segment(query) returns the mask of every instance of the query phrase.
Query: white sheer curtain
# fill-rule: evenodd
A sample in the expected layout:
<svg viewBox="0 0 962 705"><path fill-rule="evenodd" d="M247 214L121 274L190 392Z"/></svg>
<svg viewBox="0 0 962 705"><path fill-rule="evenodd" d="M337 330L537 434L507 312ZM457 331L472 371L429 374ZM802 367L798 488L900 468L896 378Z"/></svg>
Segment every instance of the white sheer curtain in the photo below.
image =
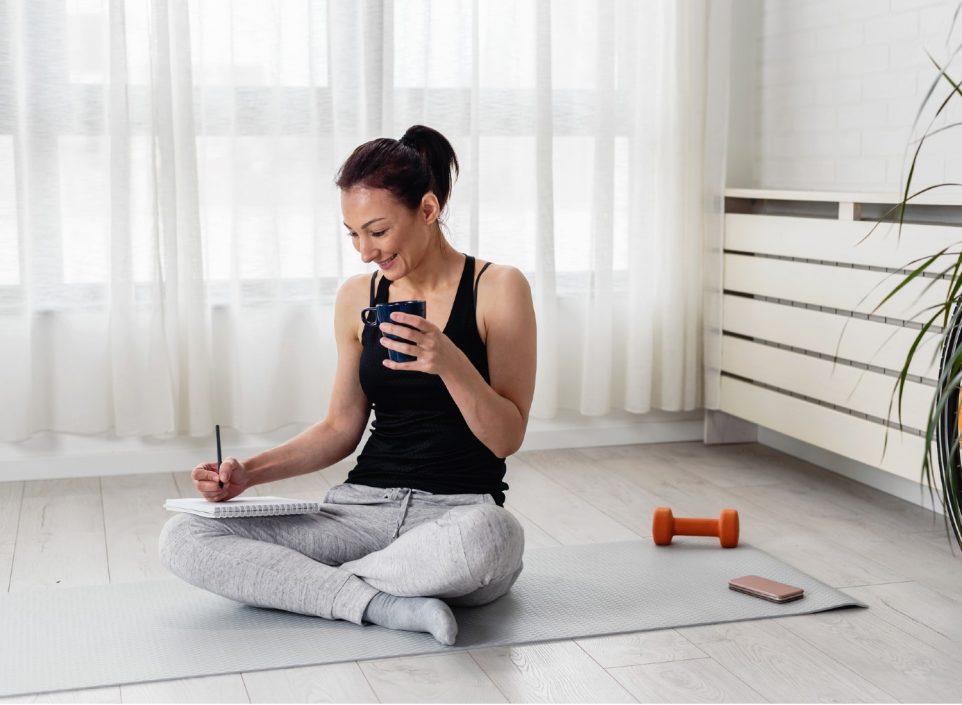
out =
<svg viewBox="0 0 962 705"><path fill-rule="evenodd" d="M539 322L539 367L533 417L548 418L565 408L596 416L610 411L691 410L703 405L703 258L708 0L645 2L626 0L263 0L208 2L177 0L0 0L0 441L20 441L39 431L128 436L210 435L214 422L255 433L324 417L336 359L331 327L333 295L343 278L367 269L347 241L332 180L338 166L357 144L377 136L399 137L410 124L428 124L449 136L463 165L447 218L449 237L458 249L524 270L533 286Z"/></svg>

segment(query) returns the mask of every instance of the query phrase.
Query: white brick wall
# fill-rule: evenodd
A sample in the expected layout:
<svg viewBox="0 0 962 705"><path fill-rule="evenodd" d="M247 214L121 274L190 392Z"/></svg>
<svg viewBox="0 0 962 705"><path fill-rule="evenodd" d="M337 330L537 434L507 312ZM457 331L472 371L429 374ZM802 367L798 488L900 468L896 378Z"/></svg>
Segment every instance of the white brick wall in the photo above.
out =
<svg viewBox="0 0 962 705"><path fill-rule="evenodd" d="M912 124L927 89L938 73L924 52L926 48L940 63L947 59L946 34L959 0L764 0L756 47L755 102L755 133L752 166L753 185L771 188L894 191L901 186ZM926 140L913 179L913 189L942 181L962 182L962 125ZM935 126L962 121L962 96L957 96ZM919 130L926 125L950 87L943 80L920 123ZM962 82L962 51L948 71L957 82ZM952 49L962 44L962 26L956 27L952 40Z"/></svg>

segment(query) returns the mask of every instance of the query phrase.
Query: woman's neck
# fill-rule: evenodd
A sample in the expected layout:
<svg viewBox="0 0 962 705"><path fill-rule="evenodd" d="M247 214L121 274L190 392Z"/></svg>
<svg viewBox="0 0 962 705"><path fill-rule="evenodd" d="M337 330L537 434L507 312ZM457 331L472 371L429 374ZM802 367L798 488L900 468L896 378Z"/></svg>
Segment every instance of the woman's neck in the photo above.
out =
<svg viewBox="0 0 962 705"><path fill-rule="evenodd" d="M428 249L416 268L397 281L392 283L392 287L399 285L403 290L411 294L412 298L426 298L449 287L454 276L460 277L464 261L464 255L451 246L438 230L437 237Z"/></svg>

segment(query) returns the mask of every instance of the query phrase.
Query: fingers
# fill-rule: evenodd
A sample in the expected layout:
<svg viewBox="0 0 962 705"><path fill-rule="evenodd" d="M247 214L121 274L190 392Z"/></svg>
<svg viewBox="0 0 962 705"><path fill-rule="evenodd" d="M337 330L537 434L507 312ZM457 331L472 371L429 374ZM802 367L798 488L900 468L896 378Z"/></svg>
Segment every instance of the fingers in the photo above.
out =
<svg viewBox="0 0 962 705"><path fill-rule="evenodd" d="M237 472L242 469L242 464L238 459L232 456L228 456L223 462L220 468L220 478L225 484L228 484L232 476Z"/></svg>
<svg viewBox="0 0 962 705"><path fill-rule="evenodd" d="M198 483L198 492L207 499L213 501L217 499L225 493L227 489L220 489L216 483L208 483Z"/></svg>
<svg viewBox="0 0 962 705"><path fill-rule="evenodd" d="M392 335L417 344L427 340L427 336L419 331L402 326L392 326L389 324L381 324L381 330L382 334L381 341L388 340L392 340L386 335Z"/></svg>
<svg viewBox="0 0 962 705"><path fill-rule="evenodd" d="M419 356L421 348L415 344L410 344L392 340L386 337L382 337L380 340L381 345L390 349L417 357Z"/></svg>
<svg viewBox="0 0 962 705"><path fill-rule="evenodd" d="M395 312L392 316L392 323L383 322L378 326L383 332L387 332L401 336L406 331L410 337L415 334L423 334L432 330L435 326L425 319L414 315Z"/></svg>
<svg viewBox="0 0 962 705"><path fill-rule="evenodd" d="M227 482L222 476L226 474L229 478L229 472L224 474L223 469L226 462L221 466L221 477L219 477L217 463L205 463L197 465L191 472L191 477L198 491L205 495L218 494L224 490L218 484L219 480L223 480L226 486Z"/></svg>
<svg viewBox="0 0 962 705"><path fill-rule="evenodd" d="M213 479L216 483L217 477L217 467L216 463L204 463L198 465L192 470L191 479L196 482L203 480L208 480Z"/></svg>
<svg viewBox="0 0 962 705"><path fill-rule="evenodd" d="M416 316L412 313L405 313L402 311L396 311L391 314L391 321L398 321L402 323L406 323L411 326L416 325L419 323L427 323L428 319Z"/></svg>

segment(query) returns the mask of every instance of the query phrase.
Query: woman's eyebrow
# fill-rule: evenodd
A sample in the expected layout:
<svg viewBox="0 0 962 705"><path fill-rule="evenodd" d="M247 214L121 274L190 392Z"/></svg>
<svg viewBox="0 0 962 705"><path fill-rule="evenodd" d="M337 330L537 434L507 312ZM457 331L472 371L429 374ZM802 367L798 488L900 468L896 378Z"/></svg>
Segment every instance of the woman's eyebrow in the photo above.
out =
<svg viewBox="0 0 962 705"><path fill-rule="evenodd" d="M361 229L367 228L367 227L373 223L379 221L377 220L382 220L386 217L379 217L369 221L363 225L362 224ZM350 227L345 221L344 225L350 230Z"/></svg>

